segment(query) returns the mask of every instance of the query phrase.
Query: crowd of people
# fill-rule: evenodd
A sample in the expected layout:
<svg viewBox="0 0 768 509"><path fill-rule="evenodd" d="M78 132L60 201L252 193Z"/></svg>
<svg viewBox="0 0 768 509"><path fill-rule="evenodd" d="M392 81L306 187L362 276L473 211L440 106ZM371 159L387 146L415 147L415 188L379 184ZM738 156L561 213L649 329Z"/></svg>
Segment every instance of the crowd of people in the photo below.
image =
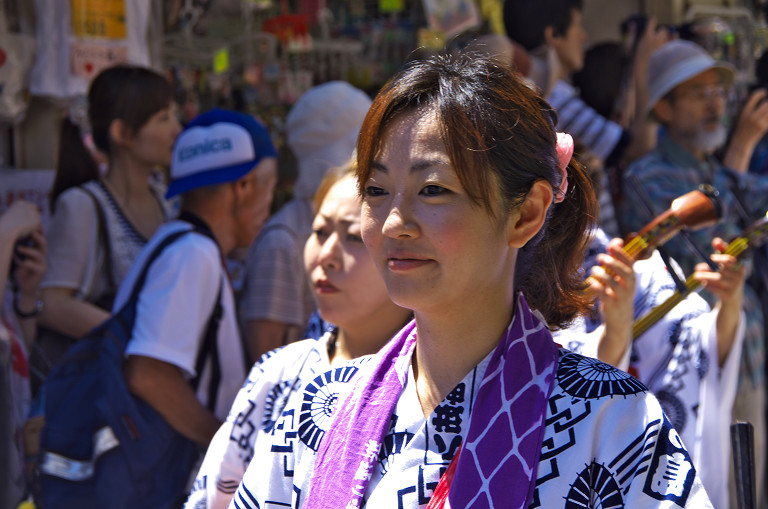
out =
<svg viewBox="0 0 768 509"><path fill-rule="evenodd" d="M765 332L768 291L763 238L744 236L768 211L768 182L760 157L768 127L768 90L757 89L732 109L733 66L717 61L696 41L678 38L652 21L629 29L629 42L586 50L581 0L507 0L503 8L506 36L482 37L409 62L372 98L345 82L321 83L297 99L286 120L286 141L299 166L292 199L270 216L280 160L269 129L248 114L216 109L203 113L183 127L178 124L172 91L163 75L127 64L103 70L90 85L88 118L65 118L47 232L36 207L19 200L0 216L0 266L4 291L0 328L2 414L2 507L14 508L27 499L52 508L110 506L107 487L89 500L45 497L46 477L78 483L100 469L99 456L134 446L129 442L97 443L81 458L39 449L29 415L45 407L46 378L81 338L129 305L135 306L122 371L127 387L199 453L180 466L180 480L167 479L161 508L354 507L736 507L736 494L748 483L731 466L730 424L747 420L754 428L755 507L765 508L766 448ZM245 252L244 290L235 294L226 259L239 249ZM618 86L595 93L606 65L615 66ZM150 465L133 476L163 475Z"/></svg>

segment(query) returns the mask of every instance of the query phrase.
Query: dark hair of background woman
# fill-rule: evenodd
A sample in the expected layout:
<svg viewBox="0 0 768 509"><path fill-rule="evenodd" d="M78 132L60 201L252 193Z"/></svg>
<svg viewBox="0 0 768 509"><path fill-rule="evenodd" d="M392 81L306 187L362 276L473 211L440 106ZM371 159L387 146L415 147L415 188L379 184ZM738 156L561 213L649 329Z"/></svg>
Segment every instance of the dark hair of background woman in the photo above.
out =
<svg viewBox="0 0 768 509"><path fill-rule="evenodd" d="M109 135L110 124L116 119L122 120L132 133L137 133L140 129L152 116L170 105L173 98L172 87L164 77L156 72L143 67L128 65L119 65L106 69L96 76L90 86L88 94L88 116L92 135L95 146L108 157L113 156ZM50 202L52 211L59 195L68 189L98 178L99 174L98 166L83 142L80 128L67 116L62 122L56 174L51 193Z"/></svg>

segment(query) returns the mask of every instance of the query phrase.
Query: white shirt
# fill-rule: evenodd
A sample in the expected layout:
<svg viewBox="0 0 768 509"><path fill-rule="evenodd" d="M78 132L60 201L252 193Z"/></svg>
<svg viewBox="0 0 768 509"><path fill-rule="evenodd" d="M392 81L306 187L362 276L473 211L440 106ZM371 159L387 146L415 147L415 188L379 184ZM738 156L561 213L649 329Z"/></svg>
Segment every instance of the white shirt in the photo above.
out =
<svg viewBox="0 0 768 509"><path fill-rule="evenodd" d="M245 377L245 369L242 346L237 325L233 293L222 264L219 249L213 240L201 234L191 233L181 237L167 247L152 264L139 298L132 336L125 355L141 355L179 366L189 378L195 376L195 363L220 287L223 312L218 330L217 345L222 376L219 387L214 415L223 421ZM188 222L175 220L161 226L139 256L121 285L113 310L119 309L128 298L134 282L152 249L169 233L192 228ZM206 405L211 368L209 359L200 378L197 398Z"/></svg>

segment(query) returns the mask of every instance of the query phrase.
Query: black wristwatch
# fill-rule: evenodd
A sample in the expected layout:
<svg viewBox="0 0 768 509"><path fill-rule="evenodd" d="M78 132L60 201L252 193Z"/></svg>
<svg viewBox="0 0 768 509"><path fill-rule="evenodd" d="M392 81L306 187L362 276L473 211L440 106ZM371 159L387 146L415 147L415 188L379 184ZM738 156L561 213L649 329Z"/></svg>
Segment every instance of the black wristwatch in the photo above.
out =
<svg viewBox="0 0 768 509"><path fill-rule="evenodd" d="M20 309L19 304L19 294L15 292L13 302L14 311L19 318L25 319L34 318L40 315L43 308L43 301L39 298L36 299L35 309L29 312L25 312Z"/></svg>

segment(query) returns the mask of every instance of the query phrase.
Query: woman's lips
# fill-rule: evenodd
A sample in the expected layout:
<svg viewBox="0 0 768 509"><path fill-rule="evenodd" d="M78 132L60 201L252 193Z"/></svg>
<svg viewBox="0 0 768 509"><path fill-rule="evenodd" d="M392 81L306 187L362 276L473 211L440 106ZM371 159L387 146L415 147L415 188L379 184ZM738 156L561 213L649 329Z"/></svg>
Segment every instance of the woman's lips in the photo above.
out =
<svg viewBox="0 0 768 509"><path fill-rule="evenodd" d="M393 271L407 271L417 269L432 263L432 260L422 258L400 257L392 257L387 259L387 268Z"/></svg>
<svg viewBox="0 0 768 509"><path fill-rule="evenodd" d="M340 290L332 284L326 280L319 280L315 282L315 289L318 294L326 294L335 293Z"/></svg>

